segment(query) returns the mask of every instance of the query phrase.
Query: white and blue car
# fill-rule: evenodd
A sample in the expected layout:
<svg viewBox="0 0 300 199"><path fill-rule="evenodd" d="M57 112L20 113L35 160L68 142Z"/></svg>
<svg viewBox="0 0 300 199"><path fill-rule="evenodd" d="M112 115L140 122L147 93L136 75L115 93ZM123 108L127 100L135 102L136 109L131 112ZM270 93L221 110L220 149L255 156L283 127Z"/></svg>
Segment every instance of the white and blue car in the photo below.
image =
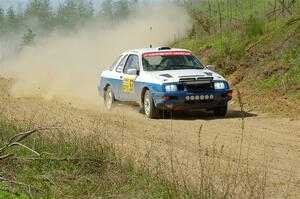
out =
<svg viewBox="0 0 300 199"><path fill-rule="evenodd" d="M98 88L100 95L104 97L105 104L108 109L112 108L114 102L133 103L137 103L148 118L158 118L163 110L177 110L200 109L212 110L216 116L225 116L227 112L227 102L232 99L232 90L225 79L220 75L212 71L212 66L205 66L188 50L165 47L157 48L137 49L124 52L117 59L107 70L103 71Z"/></svg>

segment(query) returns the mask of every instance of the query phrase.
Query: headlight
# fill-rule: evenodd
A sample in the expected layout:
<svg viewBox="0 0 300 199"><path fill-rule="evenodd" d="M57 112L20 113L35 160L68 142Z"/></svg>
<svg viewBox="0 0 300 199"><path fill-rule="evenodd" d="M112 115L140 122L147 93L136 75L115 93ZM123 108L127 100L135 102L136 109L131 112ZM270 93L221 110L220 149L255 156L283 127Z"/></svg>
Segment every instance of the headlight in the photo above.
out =
<svg viewBox="0 0 300 199"><path fill-rule="evenodd" d="M225 89L225 83L223 82L215 82L214 84L214 88L218 90L223 89Z"/></svg>
<svg viewBox="0 0 300 199"><path fill-rule="evenodd" d="M178 91L177 90L177 85L166 85L165 88L166 92Z"/></svg>

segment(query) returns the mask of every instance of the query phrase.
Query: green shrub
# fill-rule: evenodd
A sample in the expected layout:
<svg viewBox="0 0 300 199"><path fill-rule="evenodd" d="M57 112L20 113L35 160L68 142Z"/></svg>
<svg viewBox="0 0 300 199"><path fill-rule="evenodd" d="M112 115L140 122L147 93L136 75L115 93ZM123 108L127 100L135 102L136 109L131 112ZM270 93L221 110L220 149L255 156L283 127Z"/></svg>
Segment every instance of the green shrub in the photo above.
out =
<svg viewBox="0 0 300 199"><path fill-rule="evenodd" d="M276 76L275 75L270 78L261 82L259 86L259 88L264 89L271 89L275 87L280 85L280 79Z"/></svg>
<svg viewBox="0 0 300 199"><path fill-rule="evenodd" d="M252 15L251 15L248 20L247 22L246 29L246 34L249 39L251 39L259 35L262 35L264 30L264 23L257 18L256 18Z"/></svg>
<svg viewBox="0 0 300 199"><path fill-rule="evenodd" d="M245 54L246 53L245 48L245 44L241 39L241 38L237 36L235 37L234 37L232 49L233 54L233 58L236 60L240 60Z"/></svg>
<svg viewBox="0 0 300 199"><path fill-rule="evenodd" d="M295 99L300 100L300 91L297 91L294 95Z"/></svg>

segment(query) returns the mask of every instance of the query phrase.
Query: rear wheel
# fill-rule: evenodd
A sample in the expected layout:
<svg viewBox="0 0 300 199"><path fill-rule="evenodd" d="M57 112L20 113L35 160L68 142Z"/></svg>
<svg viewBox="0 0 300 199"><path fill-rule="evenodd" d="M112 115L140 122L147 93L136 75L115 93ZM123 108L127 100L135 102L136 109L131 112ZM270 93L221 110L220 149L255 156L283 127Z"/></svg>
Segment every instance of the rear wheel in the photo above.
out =
<svg viewBox="0 0 300 199"><path fill-rule="evenodd" d="M111 110L114 102L115 100L113 92L110 86L109 85L106 89L104 97L105 104L107 109Z"/></svg>
<svg viewBox="0 0 300 199"><path fill-rule="evenodd" d="M214 108L213 111L215 116L225 116L227 113L227 102L226 104L220 107Z"/></svg>
<svg viewBox="0 0 300 199"><path fill-rule="evenodd" d="M143 108L145 115L149 118L158 118L159 116L159 110L155 107L151 93L149 90L147 90L144 95Z"/></svg>

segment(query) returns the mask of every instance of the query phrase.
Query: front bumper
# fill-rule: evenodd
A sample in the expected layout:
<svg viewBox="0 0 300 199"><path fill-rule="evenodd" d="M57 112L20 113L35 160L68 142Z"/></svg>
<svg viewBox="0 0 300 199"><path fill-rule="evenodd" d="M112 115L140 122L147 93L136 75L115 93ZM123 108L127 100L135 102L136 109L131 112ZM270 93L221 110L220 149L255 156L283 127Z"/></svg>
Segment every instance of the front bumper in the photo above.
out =
<svg viewBox="0 0 300 199"><path fill-rule="evenodd" d="M226 90L219 90L221 91L216 90L208 92L194 93L182 92L178 93L152 93L153 98L155 106L159 109L164 110L177 110L200 109L211 109L223 106L229 101L232 99L232 92L231 88ZM189 96L189 99L187 99L187 96ZM208 100L206 96L209 96ZM209 97L211 96L214 98Z"/></svg>

